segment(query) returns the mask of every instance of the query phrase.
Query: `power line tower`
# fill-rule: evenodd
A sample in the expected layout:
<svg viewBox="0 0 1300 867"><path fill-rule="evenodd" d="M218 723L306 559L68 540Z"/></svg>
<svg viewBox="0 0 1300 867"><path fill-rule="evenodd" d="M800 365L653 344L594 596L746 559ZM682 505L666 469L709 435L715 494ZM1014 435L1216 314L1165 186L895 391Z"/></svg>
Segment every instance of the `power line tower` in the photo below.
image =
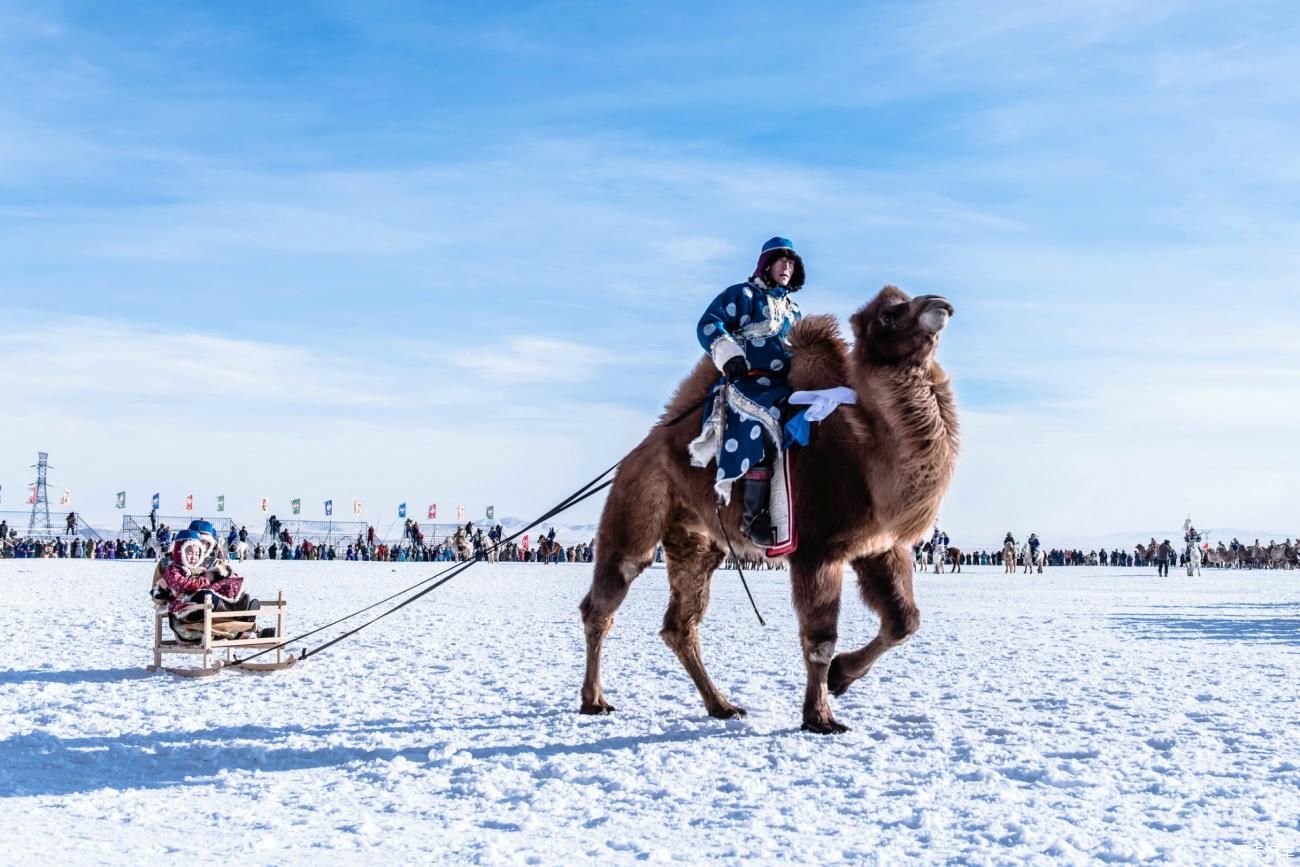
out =
<svg viewBox="0 0 1300 867"><path fill-rule="evenodd" d="M38 452L38 464L34 466L38 472L33 492L32 505L32 510L28 528L28 535L33 534L37 521L38 513L43 511L44 519L43 530L49 531L52 527L49 510L47 482L48 454L44 452Z"/></svg>

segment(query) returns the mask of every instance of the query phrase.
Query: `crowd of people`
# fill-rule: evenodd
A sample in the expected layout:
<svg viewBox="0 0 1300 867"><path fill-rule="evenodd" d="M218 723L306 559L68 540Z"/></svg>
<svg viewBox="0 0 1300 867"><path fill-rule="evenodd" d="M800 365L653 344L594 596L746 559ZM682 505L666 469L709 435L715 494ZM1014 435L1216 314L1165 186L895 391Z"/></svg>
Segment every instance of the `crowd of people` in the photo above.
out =
<svg viewBox="0 0 1300 867"><path fill-rule="evenodd" d="M350 541L295 539L287 527L272 515L261 540L251 544L247 526L231 527L224 539L223 551L233 560L328 560L406 562L462 562L470 560L540 563L587 563L593 560L594 540L567 545L558 541L553 527L530 543L528 537L507 542L504 527L498 523L486 528L468 522L440 540L428 538L417 521L406 519L400 540L379 539L373 526ZM1210 567L1253 568L1300 568L1300 544L1291 541L1245 544L1235 538L1212 549L1188 522L1181 547L1167 539L1134 545L1134 551L1053 547L1045 550L1045 565L1055 567L1090 566L1125 568L1151 567L1166 575L1170 567L1183 568L1193 559ZM78 516L70 512L62 535L23 535L0 519L0 558L63 558L116 560L158 559L170 552L176 533L155 516L134 535L102 540L80 533ZM930 539L913 547L917 564L932 564L937 556L940 562L970 566L1003 566L1005 546L1012 545L1016 564L1023 565L1027 550L1030 561L1035 563L1042 543L1033 532L1023 545L1008 531L1003 550L960 550L953 547L948 534L936 528ZM745 562L746 568L762 568L768 561Z"/></svg>

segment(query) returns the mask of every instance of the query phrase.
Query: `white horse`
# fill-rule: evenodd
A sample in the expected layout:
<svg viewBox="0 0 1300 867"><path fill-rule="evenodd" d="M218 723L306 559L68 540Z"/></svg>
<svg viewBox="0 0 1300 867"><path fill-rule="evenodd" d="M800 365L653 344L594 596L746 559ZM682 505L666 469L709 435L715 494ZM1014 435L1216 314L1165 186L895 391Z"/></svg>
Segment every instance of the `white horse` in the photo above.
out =
<svg viewBox="0 0 1300 867"><path fill-rule="evenodd" d="M937 574L943 574L944 569L943 566L947 559L947 552L946 547L941 543L933 545L930 554L933 571Z"/></svg>
<svg viewBox="0 0 1300 867"><path fill-rule="evenodd" d="M1186 558L1187 576L1192 577L1194 571L1197 576L1201 575L1202 556L1202 549L1198 544L1189 544Z"/></svg>
<svg viewBox="0 0 1300 867"><path fill-rule="evenodd" d="M1036 554L1026 541L1021 547L1021 554L1024 566L1024 573L1030 573L1036 566L1037 572L1041 574L1046 563L1046 552L1040 547Z"/></svg>

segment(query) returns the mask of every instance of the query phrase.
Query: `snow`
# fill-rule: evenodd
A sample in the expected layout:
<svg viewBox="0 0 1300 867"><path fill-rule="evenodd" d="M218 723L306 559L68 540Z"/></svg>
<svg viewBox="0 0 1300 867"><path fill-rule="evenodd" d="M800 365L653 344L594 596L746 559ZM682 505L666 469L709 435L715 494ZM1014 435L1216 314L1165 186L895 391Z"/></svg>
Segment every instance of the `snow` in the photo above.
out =
<svg viewBox="0 0 1300 867"><path fill-rule="evenodd" d="M702 636L711 675L750 716L724 723L709 718L684 671L656 635L668 595L662 568L638 578L606 645L605 687L618 712L608 718L577 715L584 645L576 606L589 580L589 566L479 565L413 606L288 671L189 680L145 673L152 633L145 594L151 566L136 562L0 561L9 639L0 648L0 827L4 827L3 860L135 864L176 856L243 864L446 862L495 864L585 862L1006 863L1281 863L1300 856L1300 608L1297 573L1219 572L1160 580L1147 570L1059 569L1042 576L1003 576L1000 567L916 578L922 630L834 704L849 734L827 738L799 732L803 676L786 572L754 572L750 583L769 626L758 626L734 574L718 573ZM300 632L434 573L434 564L245 563L248 588L290 599L290 629ZM846 580L840 649L865 643L874 622Z"/></svg>

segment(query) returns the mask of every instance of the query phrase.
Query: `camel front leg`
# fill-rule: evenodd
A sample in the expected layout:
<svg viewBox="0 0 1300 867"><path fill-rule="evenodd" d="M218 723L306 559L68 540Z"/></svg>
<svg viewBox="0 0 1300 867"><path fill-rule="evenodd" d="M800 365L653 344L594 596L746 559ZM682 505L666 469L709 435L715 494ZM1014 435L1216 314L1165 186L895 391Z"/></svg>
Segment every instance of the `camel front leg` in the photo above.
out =
<svg viewBox="0 0 1300 867"><path fill-rule="evenodd" d="M800 624L800 637L807 677L802 729L821 734L843 733L849 729L834 719L830 705L827 677L834 654L837 637L840 594L842 583L842 564L808 562L795 559L791 561L794 600Z"/></svg>
<svg viewBox="0 0 1300 867"><path fill-rule="evenodd" d="M864 676L884 653L907 640L919 627L920 617L914 599L911 572L905 567L905 550L897 547L883 554L855 559L851 564L857 575L861 594L865 602L880 617L880 628L877 635L863 648L835 656L828 675L828 687L835 696L842 695L853 682Z"/></svg>

